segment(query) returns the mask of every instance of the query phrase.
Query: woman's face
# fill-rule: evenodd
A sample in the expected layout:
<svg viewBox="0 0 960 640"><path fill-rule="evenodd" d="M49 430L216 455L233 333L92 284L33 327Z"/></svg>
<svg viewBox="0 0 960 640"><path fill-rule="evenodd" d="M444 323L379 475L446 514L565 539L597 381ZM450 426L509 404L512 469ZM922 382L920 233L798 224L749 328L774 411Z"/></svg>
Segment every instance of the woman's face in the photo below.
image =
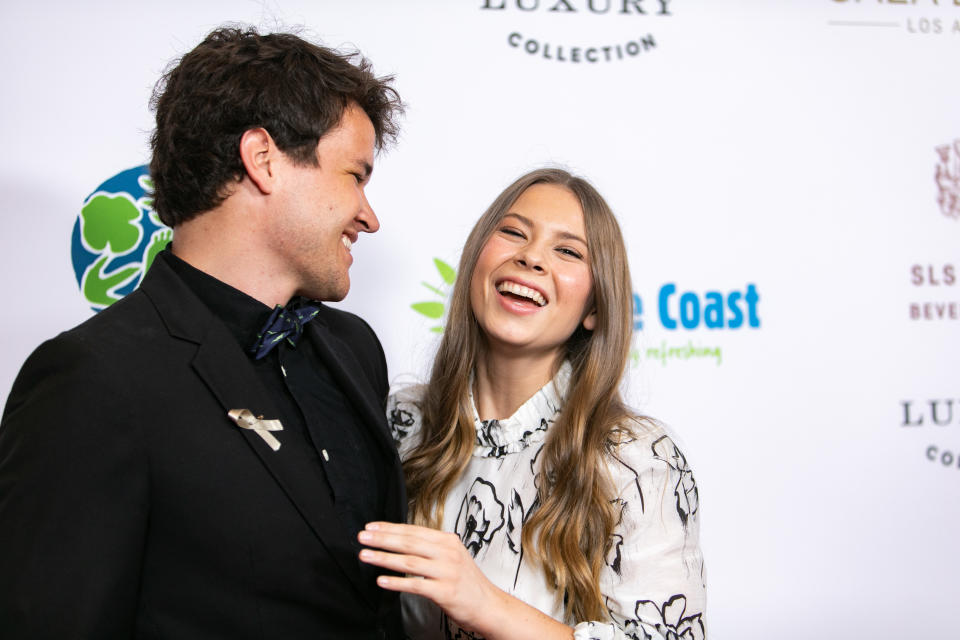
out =
<svg viewBox="0 0 960 640"><path fill-rule="evenodd" d="M524 191L505 215L482 249L470 281L470 293L472 309L492 349L505 349L513 353L558 353L581 322L589 329L593 329L596 317L591 313L592 295L592 278L582 210L577 197L566 188L551 184L536 184Z"/></svg>

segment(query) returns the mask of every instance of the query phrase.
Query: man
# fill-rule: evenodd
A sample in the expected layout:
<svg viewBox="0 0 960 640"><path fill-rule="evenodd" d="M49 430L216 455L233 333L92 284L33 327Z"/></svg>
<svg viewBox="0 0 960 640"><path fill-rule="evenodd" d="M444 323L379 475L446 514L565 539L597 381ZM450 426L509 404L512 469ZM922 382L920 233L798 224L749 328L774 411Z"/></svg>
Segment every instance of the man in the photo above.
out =
<svg viewBox="0 0 960 640"><path fill-rule="evenodd" d="M292 36L224 28L216 30L167 73L153 96L158 125L151 140L155 211L174 231L173 248L158 255L139 290L79 326L40 346L24 365L9 396L0 432L0 634L4 638L298 639L402 637L397 597L375 586L376 571L360 566L356 534L368 520L405 520L402 473L382 414L388 385L383 351L372 330L359 318L315 301L343 299L349 288L350 249L361 233L374 233L380 225L364 194L378 149L397 134L394 119L402 107L389 79L376 79L366 61L342 55Z"/></svg>

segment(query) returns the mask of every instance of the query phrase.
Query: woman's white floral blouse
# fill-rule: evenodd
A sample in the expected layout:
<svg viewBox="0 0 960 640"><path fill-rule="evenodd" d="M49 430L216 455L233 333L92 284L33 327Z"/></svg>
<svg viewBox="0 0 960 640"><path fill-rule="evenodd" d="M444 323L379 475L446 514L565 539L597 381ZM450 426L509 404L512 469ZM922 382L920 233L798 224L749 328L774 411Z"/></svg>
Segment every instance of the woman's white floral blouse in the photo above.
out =
<svg viewBox="0 0 960 640"><path fill-rule="evenodd" d="M521 543L522 524L537 505L538 457L550 427L561 410L571 368L566 362L554 378L507 419L480 421L474 409L477 440L471 461L446 500L442 529L457 533L485 575L500 588L560 621L574 626L576 640L620 640L700 640L705 638L705 590L703 561L699 546L698 495L695 481L683 455L659 425L648 421L632 424L634 438L617 446L607 461L621 515L599 584L610 616L607 620L582 621L567 619L555 593L548 587L542 571L526 559ZM476 638L446 618L434 604L420 597L403 595L405 622L409 638ZM419 440L421 387L412 387L391 396L388 406L388 420L403 459Z"/></svg>

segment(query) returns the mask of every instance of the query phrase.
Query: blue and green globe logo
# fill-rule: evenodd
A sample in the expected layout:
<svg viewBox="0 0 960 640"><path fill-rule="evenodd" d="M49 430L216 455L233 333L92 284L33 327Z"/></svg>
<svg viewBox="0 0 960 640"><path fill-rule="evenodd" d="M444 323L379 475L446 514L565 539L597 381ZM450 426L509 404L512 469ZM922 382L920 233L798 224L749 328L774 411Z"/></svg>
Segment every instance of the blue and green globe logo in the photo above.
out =
<svg viewBox="0 0 960 640"><path fill-rule="evenodd" d="M150 196L152 185L147 166L139 166L119 173L104 182L86 198L73 228L71 257L74 271L81 294L95 312L104 309L131 292L138 286L156 256L172 240L172 230L161 223L153 208Z"/></svg>

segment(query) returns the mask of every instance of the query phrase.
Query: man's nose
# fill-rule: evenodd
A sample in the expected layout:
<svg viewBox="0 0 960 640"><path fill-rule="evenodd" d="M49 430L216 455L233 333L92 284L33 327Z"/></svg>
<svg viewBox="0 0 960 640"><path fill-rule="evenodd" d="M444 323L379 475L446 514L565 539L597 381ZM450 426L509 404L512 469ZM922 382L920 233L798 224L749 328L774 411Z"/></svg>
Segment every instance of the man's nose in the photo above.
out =
<svg viewBox="0 0 960 640"><path fill-rule="evenodd" d="M357 218L361 225L360 231L371 233L378 231L380 227L379 219L373 210L364 194L362 206Z"/></svg>

